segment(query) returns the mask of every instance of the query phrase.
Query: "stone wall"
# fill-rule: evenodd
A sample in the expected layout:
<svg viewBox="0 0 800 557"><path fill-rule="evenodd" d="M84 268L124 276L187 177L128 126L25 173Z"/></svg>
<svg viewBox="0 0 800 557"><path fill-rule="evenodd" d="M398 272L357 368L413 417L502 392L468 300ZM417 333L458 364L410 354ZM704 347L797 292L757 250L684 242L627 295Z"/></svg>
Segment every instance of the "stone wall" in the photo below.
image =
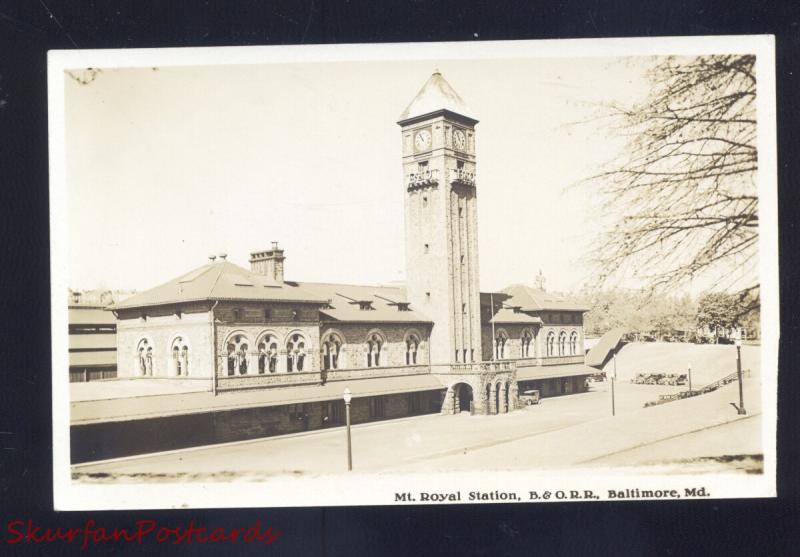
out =
<svg viewBox="0 0 800 557"><path fill-rule="evenodd" d="M147 419L71 426L71 461L75 463L221 443L253 439L344 425L344 409L342 400L306 403ZM351 404L351 422L355 424L439 412L443 390L418 392L419 409L413 412L410 406L411 393L384 395L380 397L354 398ZM382 398L383 416L376 416L371 413L370 398ZM343 464L345 456L343 444Z"/></svg>
<svg viewBox="0 0 800 557"><path fill-rule="evenodd" d="M554 356L558 356L558 337L563 330L567 336L567 343L565 355L570 355L569 339L572 332L576 332L578 336L575 355L584 355L584 333L582 324L563 323L563 324L546 322L542 325L506 324L496 324L494 328L497 336L502 329L509 335L505 347L505 354L504 359L513 359L522 358L522 349L521 336L524 329L530 329L534 334L534 340L530 348L528 357L547 358L546 345L547 336L551 331L555 335ZM484 360L491 360L493 352L492 324L484 324L482 338L482 356Z"/></svg>
<svg viewBox="0 0 800 557"><path fill-rule="evenodd" d="M429 325L425 324L385 323L336 323L322 323L320 340L324 342L331 334L338 335L344 343L340 353L338 369L358 369L367 367L367 341L373 333L378 333L386 341L381 350L380 363L379 367L397 367L406 365L406 340L409 334L413 333L418 335L420 342L417 353L417 365L424 365L429 363Z"/></svg>
<svg viewBox="0 0 800 557"><path fill-rule="evenodd" d="M212 366L211 339L212 333L210 317L207 306L203 304L188 304L179 312L164 308L148 310L147 314L132 311L120 312L117 323L117 361L118 377L133 377L142 376L137 348L142 340L147 340L148 346L152 348L152 376L157 377L169 377L175 375L172 352L173 341L181 337L181 345L188 346L188 377L212 378Z"/></svg>

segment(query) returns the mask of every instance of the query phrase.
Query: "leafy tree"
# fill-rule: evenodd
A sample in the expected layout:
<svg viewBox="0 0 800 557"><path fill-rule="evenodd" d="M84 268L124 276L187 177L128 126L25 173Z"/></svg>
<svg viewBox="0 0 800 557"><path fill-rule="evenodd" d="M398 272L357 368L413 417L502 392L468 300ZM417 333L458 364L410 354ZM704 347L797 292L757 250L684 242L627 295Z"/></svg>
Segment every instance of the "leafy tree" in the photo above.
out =
<svg viewBox="0 0 800 557"><path fill-rule="evenodd" d="M598 186L604 195L606 212L619 215L593 251L603 284L630 275L641 280L650 293L673 292L699 276L713 282L711 289L737 291L751 301L750 312L758 308L757 248L758 232L758 201L755 178L757 169L755 55L716 55L712 56L659 58L649 72L652 90L644 102L632 107L610 106L614 131L630 136L628 144L606 170L588 179L587 183ZM728 271L745 269L745 275Z"/></svg>
<svg viewBox="0 0 800 557"><path fill-rule="evenodd" d="M697 318L696 319L698 327L705 327L714 332L715 337L719 337L721 332L740 326L740 320L742 316L742 307L738 296L720 292L711 292L702 296L698 302Z"/></svg>

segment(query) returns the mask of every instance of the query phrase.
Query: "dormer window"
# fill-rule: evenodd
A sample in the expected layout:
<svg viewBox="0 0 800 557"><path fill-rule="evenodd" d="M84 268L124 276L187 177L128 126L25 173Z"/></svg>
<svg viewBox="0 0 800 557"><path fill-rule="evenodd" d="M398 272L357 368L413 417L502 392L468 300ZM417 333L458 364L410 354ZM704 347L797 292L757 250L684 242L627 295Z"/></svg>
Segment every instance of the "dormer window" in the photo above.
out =
<svg viewBox="0 0 800 557"><path fill-rule="evenodd" d="M397 307L398 311L410 311L410 304L408 303L399 302L398 304L397 302Z"/></svg>
<svg viewBox="0 0 800 557"><path fill-rule="evenodd" d="M365 311L369 311L374 310L374 308L371 301L360 301L358 302L359 308L360 310Z"/></svg>

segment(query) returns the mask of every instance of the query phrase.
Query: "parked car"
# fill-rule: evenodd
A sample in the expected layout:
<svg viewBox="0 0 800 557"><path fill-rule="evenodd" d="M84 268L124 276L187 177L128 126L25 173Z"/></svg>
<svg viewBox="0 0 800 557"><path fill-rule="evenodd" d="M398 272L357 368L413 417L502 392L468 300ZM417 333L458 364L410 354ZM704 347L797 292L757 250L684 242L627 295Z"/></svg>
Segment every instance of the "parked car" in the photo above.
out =
<svg viewBox="0 0 800 557"><path fill-rule="evenodd" d="M529 406L540 403L540 390L527 390L522 393L519 397L519 401L525 405Z"/></svg>

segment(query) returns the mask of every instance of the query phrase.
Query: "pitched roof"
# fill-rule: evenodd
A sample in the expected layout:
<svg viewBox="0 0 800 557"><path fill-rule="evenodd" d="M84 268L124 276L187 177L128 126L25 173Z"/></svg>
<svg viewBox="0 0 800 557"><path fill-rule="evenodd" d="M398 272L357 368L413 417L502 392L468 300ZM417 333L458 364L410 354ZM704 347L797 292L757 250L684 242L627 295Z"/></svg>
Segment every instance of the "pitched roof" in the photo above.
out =
<svg viewBox="0 0 800 557"><path fill-rule="evenodd" d="M522 285L512 285L502 290L501 292L510 296L510 298L504 301L505 305L510 306L519 306L524 311L560 310L565 311L588 311L589 309L584 305L568 299L562 296L549 293L539 289Z"/></svg>
<svg viewBox="0 0 800 557"><path fill-rule="evenodd" d="M107 309L119 309L170 304L193 301L212 300L292 301L324 304L327 299L295 285L295 283L276 282L263 275L256 273L224 260L206 264L164 284L142 292L113 305Z"/></svg>
<svg viewBox="0 0 800 557"><path fill-rule="evenodd" d="M319 296L329 300L330 307L326 307L321 310L321 318L336 321L367 322L431 323L428 317L411 307L407 301L405 287L401 286L372 286L322 283L297 283L299 287L312 292ZM361 309L367 307L371 309Z"/></svg>
<svg viewBox="0 0 800 557"><path fill-rule="evenodd" d="M489 322L499 324L510 324L514 323L525 324L542 324L541 318L522 312L515 312L513 309L502 307L498 311Z"/></svg>
<svg viewBox="0 0 800 557"><path fill-rule="evenodd" d="M399 118L399 122L405 121L442 110L447 110L467 117L472 120L478 121L471 117L472 112L464 101L437 70L427 81L404 111Z"/></svg>

